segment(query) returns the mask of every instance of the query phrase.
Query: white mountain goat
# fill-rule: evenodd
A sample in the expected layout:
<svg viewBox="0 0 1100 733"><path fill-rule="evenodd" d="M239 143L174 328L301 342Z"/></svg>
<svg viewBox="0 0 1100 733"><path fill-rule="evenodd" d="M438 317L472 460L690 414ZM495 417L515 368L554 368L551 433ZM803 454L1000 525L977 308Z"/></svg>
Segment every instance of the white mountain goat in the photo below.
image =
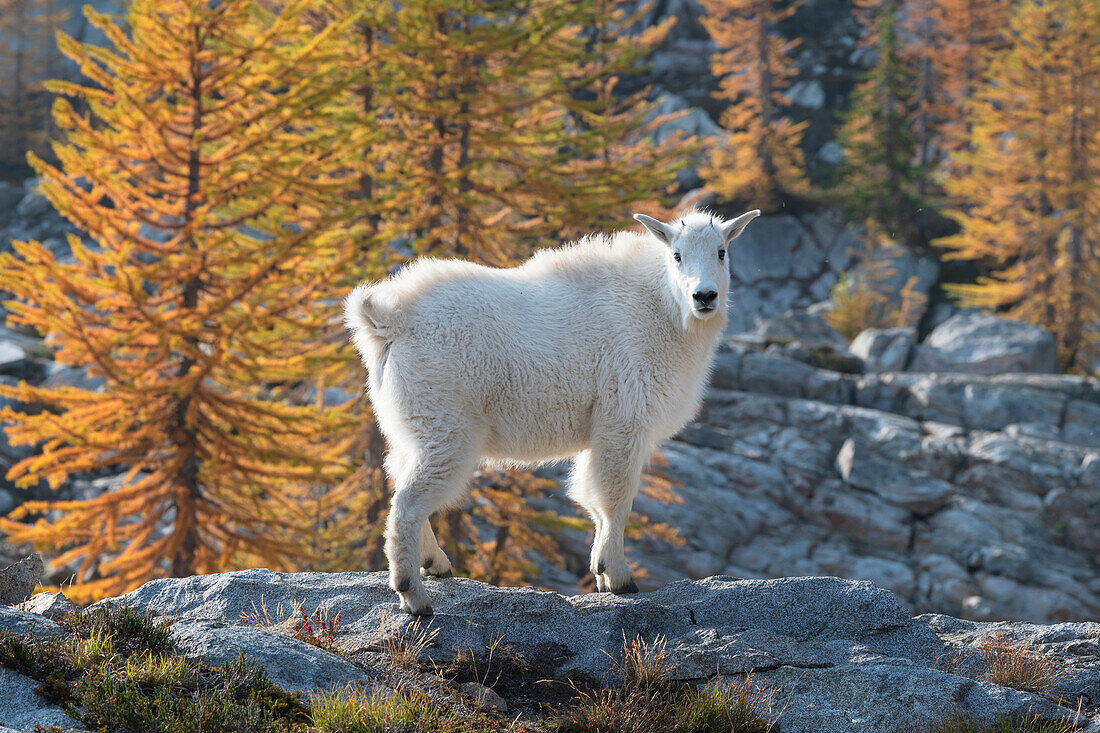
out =
<svg viewBox="0 0 1100 733"><path fill-rule="evenodd" d="M529 465L574 456L569 494L594 520L595 534L590 563L599 591L637 592L623 549L624 530L645 464L657 443L677 432L696 413L724 325L730 279L727 246L760 211L755 210L728 221L695 211L669 224L637 213L635 217L649 232L591 236L571 245L543 250L518 267L501 270L457 260L418 260L387 280L357 286L345 301L345 320L368 371L369 396L389 449L385 467L396 486L384 539L392 588L399 594L402 608L415 616L433 612L420 575L450 576L451 562L437 544L428 516L464 501L469 480L477 465Z"/></svg>

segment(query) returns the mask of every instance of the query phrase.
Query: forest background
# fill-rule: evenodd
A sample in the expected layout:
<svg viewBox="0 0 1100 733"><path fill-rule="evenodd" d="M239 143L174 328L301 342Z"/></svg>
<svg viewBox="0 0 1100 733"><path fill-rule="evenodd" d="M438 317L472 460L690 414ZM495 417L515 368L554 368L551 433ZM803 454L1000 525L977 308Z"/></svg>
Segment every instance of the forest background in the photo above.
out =
<svg viewBox="0 0 1100 733"><path fill-rule="evenodd" d="M73 9L61 1L0 0L0 179L37 178L38 191L74 226L63 253L35 240L17 241L0 258L7 328L43 337L53 360L86 371L88 381L51 387L28 379L0 386L8 442L29 448L7 477L31 496L0 522L9 543L34 545L69 573L69 594L80 601L116 594L150 579L262 565L282 570L381 568L380 536L388 496L380 462L385 450L361 393L362 373L341 329L339 300L356 281L385 276L413 256L457 256L501 267L584 232L627 227L633 210L667 216L701 201L726 214L758 206L773 214L840 207L859 232L861 257L896 247L943 261L939 296L1037 324L1055 333L1065 372L1095 372L1100 301L1100 7L1088 0L912 0L841 4L856 26L864 73L814 113L795 71L805 4L767 0L703 0L689 4L712 43L700 51L714 84L707 106L720 127L702 137L649 86L655 55L676 31L673 21L654 22L654 4L605 0L410 0L399 5L358 0L131 1L111 15L87 8L81 23L99 36L95 44L73 40ZM562 564L557 532L587 529L587 521L548 510L538 499L553 482L541 473L479 472L469 506L437 517L437 535L460 573L502 584L536 582L539 563ZM919 294L890 292L889 272L868 268L837 283L827 318L849 336L869 326L920 325ZM807 156L809 130L824 128L840 154ZM637 515L629 532L677 542L670 528ZM72 477L117 477L97 492L63 495ZM677 499L657 466L643 490L665 502Z"/></svg>

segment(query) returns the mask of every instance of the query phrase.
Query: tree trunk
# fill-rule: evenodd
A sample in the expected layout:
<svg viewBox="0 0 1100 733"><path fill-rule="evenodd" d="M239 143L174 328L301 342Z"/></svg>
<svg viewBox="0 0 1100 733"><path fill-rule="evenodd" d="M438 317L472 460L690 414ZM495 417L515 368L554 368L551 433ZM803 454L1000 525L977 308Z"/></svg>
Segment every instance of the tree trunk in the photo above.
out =
<svg viewBox="0 0 1100 733"><path fill-rule="evenodd" d="M172 560L171 573L173 577L184 577L195 573L195 557L198 547L197 504L201 494L199 479L199 459L197 453L197 428L188 424L187 414L192 398L192 394L184 394L178 402L175 418L177 448L184 457L177 476L177 487L175 501L177 510L176 523L178 532L181 527L184 535L180 546ZM191 81L190 96L192 107L192 141L189 153L187 197L184 214L184 229L188 232L186 246L195 250L194 229L194 213L197 208L201 170L200 163L200 149L194 142L203 124L202 83L203 76L199 56L202 43L198 27L194 31L194 44L191 62ZM183 311L192 311L197 307L200 286L199 275L195 274L184 285L180 304ZM186 376L194 365L194 361L188 354L182 354L176 377ZM197 349L198 339L190 336L187 341L189 349Z"/></svg>

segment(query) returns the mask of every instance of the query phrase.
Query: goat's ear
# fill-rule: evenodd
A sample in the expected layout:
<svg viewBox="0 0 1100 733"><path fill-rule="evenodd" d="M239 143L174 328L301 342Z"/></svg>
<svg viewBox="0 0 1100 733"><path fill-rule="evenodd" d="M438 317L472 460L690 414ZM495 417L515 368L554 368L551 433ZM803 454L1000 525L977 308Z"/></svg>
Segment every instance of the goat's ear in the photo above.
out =
<svg viewBox="0 0 1100 733"><path fill-rule="evenodd" d="M651 233L659 240L666 244L670 244L673 238L673 229L669 225L651 217L640 213L634 213L633 218L639 222Z"/></svg>
<svg viewBox="0 0 1100 733"><path fill-rule="evenodd" d="M761 215L760 210L756 209L743 214L734 219L724 223L720 226L720 230L726 241L728 243L737 237L752 220Z"/></svg>

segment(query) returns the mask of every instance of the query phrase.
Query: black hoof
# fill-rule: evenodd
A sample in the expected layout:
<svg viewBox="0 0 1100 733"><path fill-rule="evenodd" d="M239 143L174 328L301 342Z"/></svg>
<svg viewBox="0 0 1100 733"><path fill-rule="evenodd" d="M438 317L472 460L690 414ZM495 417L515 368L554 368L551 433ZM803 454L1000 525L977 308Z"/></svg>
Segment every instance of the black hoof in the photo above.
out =
<svg viewBox="0 0 1100 733"><path fill-rule="evenodd" d="M412 582L410 578L405 578L400 580L399 580L396 586L395 591L400 593L409 591L411 587Z"/></svg>
<svg viewBox="0 0 1100 733"><path fill-rule="evenodd" d="M633 580L630 583L620 589L614 590L613 589L613 593L617 595L630 594L635 594L640 592L638 587Z"/></svg>
<svg viewBox="0 0 1100 733"><path fill-rule="evenodd" d="M409 612L411 616L421 618L429 617L433 616L434 612L432 606L428 606L420 611L411 611Z"/></svg>
<svg viewBox="0 0 1100 733"><path fill-rule="evenodd" d="M605 571L605 564L602 562L598 562L600 563L597 563L596 573L599 574L603 574Z"/></svg>

